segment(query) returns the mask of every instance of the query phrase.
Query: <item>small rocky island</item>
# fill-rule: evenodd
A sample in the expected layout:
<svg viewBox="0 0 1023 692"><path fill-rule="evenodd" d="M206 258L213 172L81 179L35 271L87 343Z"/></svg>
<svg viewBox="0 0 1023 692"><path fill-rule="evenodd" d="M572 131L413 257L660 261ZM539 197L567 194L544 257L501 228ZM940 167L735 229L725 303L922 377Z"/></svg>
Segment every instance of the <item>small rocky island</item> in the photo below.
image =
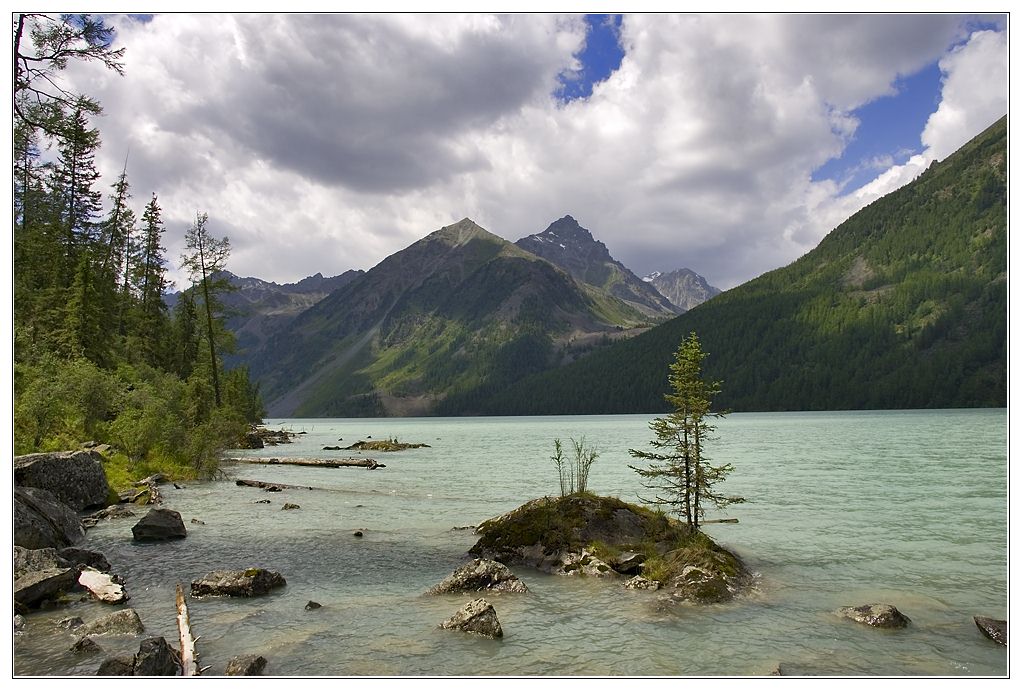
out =
<svg viewBox="0 0 1023 692"><path fill-rule="evenodd" d="M579 493L567 496L535 499L508 513L481 523L476 532L481 537L469 551L474 556L492 559L507 565L522 565L553 574L575 574L624 579L627 588L664 589L668 594L662 599L668 603L716 603L726 601L749 588L753 577L738 556L718 545L704 533L692 530L664 514L614 498Z"/></svg>

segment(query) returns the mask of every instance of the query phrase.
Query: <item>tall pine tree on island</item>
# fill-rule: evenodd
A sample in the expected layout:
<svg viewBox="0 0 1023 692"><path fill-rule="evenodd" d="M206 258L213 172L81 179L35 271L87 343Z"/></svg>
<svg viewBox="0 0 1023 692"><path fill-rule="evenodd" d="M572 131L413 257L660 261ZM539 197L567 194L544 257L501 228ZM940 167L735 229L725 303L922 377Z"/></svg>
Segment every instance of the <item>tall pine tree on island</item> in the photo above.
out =
<svg viewBox="0 0 1023 692"><path fill-rule="evenodd" d="M730 464L712 466L705 452L705 445L715 428L707 420L725 415L711 411L711 400L720 390L721 382L702 380L702 364L707 354L703 352L697 334L693 331L680 345L669 368L669 383L672 391L664 396L673 410L665 416L655 419L649 426L658 438L650 443L656 451L629 449L631 456L651 462L646 468L629 466L643 478L645 487L657 492L652 499L640 498L644 502L657 505L667 505L693 530L698 529L708 503L720 509L732 504L744 502L744 498L725 496L714 489L734 468Z"/></svg>

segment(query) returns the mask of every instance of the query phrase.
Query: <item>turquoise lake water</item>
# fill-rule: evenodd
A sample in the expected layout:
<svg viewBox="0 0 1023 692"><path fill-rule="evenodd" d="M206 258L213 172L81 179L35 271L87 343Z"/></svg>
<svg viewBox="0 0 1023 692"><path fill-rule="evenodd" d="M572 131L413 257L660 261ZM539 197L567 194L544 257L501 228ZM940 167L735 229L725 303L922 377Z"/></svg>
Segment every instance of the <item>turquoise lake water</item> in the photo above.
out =
<svg viewBox="0 0 1023 692"><path fill-rule="evenodd" d="M331 458L353 453L321 451L323 446L390 437L431 446L402 452L365 454L387 465L379 470L226 464L226 480L163 486L166 506L183 514L189 536L170 544L133 544L132 519L109 520L89 530L84 547L102 551L120 575L150 635L177 641L173 590L214 569L263 567L283 573L287 587L256 599L189 599L200 662L218 675L232 656L254 652L268 658L266 674L284 676L760 676L780 667L785 675L864 676L1007 676L1008 651L983 637L972 620L975 615L1006 619L1008 559L1007 411L977 410L734 414L718 421L717 440L707 448L714 463L731 462L736 469L721 488L749 500L707 518L738 517L739 524L709 524L705 531L739 555L758 574L756 590L728 604L660 611L656 593L627 591L617 581L553 576L515 567L531 593L488 595L504 627L504 640L490 641L436 628L470 598L422 594L465 561L476 536L465 528L560 489L551 457L553 439L584 438L601 452L588 480L591 491L635 502L643 490L627 449L648 446L650 416L598 416L430 419L269 419L267 425L305 432L294 443L231 455ZM53 627L58 619L76 614L88 622L115 607L81 602L67 609L34 613L14 645L14 675L92 675L106 656L134 653L140 638L97 637L105 653L77 656L67 651L75 637ZM883 632L835 616L837 607L878 602L892 603L913 620L905 630ZM315 487L274 493L235 485L237 477ZM323 604L317 611L303 609L309 599ZM280 511L285 502L299 504L300 510Z"/></svg>

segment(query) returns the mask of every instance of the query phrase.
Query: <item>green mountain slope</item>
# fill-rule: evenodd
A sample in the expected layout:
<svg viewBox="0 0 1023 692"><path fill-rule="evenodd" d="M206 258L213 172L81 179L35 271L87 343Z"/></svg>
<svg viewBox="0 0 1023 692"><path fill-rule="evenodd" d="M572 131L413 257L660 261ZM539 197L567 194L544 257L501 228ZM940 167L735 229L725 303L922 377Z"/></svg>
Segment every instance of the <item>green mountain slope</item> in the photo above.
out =
<svg viewBox="0 0 1023 692"><path fill-rule="evenodd" d="M1007 125L1004 117L943 162L935 163L915 181L864 208L825 237L818 247L793 263L726 292L663 325L558 370L524 380L481 404L481 412L495 414L662 412L668 362L683 336L695 330L709 356L705 364L709 376L724 381L717 405L735 410L801 410L1007 406Z"/></svg>
<svg viewBox="0 0 1023 692"><path fill-rule="evenodd" d="M475 402L524 377L558 364L569 345L588 344L624 334L647 319L642 313L605 293L576 282L568 273L465 220L437 231L384 261L299 315L249 359L250 370L260 384L271 415L327 416L453 414L472 412Z"/></svg>

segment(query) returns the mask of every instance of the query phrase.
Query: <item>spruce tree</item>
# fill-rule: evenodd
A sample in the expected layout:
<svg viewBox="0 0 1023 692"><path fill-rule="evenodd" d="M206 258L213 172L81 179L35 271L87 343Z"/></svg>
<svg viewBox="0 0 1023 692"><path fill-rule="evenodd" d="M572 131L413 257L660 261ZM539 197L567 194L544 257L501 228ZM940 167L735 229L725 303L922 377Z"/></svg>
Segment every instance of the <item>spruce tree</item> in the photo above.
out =
<svg viewBox="0 0 1023 692"><path fill-rule="evenodd" d="M707 503L722 508L734 503L743 502L744 498L724 496L713 488L734 469L730 464L714 466L709 463L704 447L714 429L708 420L724 414L711 412L711 400L720 390L720 382L702 380L702 363L707 354L703 352L697 335L694 331L681 343L669 368L669 383L672 391L664 396L673 410L665 416L654 420L649 426L658 438L650 443L656 451L628 450L632 456L651 462L646 468L629 466L643 478L644 486L657 492L652 499L640 498L643 502L668 506L693 530L698 529Z"/></svg>

